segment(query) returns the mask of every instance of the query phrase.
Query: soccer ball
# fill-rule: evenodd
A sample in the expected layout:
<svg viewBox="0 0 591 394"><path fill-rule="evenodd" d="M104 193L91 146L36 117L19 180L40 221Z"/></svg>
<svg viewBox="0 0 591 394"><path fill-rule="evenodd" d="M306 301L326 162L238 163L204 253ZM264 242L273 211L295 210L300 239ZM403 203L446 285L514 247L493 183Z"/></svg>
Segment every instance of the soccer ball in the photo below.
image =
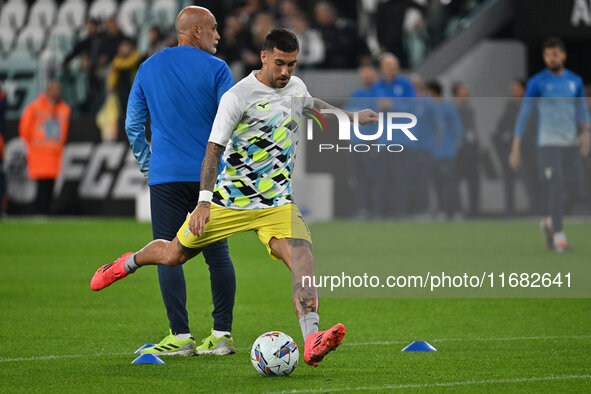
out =
<svg viewBox="0 0 591 394"><path fill-rule="evenodd" d="M272 331L263 334L256 339L251 350L251 361L257 372L264 376L286 376L293 372L298 364L299 352L297 345L293 339L285 333L277 331Z"/></svg>

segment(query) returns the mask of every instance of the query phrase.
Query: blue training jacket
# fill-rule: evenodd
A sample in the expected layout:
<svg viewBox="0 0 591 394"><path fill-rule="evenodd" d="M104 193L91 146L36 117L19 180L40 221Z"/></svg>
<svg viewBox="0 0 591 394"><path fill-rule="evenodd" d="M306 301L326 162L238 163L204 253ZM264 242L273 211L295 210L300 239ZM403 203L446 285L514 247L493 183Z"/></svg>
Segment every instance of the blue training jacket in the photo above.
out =
<svg viewBox="0 0 591 394"><path fill-rule="evenodd" d="M200 171L212 125L222 95L233 86L233 79L229 68L225 62L206 52L192 46L178 46L165 49L154 55L141 64L133 84L128 101L125 129L134 155L138 161L140 171L149 177L149 185L174 182L200 182ZM145 124L149 113L151 124L151 151L145 135Z"/></svg>
<svg viewBox="0 0 591 394"><path fill-rule="evenodd" d="M538 146L571 146L577 144L577 124L589 123L590 117L584 98L584 87L582 79L576 74L565 68L562 75L553 74L549 70L545 69L532 77L527 83L525 95L515 126L514 134L519 137L523 136L533 107L537 104L538 112Z"/></svg>

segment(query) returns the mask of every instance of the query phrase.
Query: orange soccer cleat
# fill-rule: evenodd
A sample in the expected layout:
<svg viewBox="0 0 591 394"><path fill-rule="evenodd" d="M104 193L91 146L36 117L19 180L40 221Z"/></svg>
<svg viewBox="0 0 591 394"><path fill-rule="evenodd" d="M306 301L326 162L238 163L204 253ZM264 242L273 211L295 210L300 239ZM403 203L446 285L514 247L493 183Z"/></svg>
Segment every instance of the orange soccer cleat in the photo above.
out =
<svg viewBox="0 0 591 394"><path fill-rule="evenodd" d="M305 347L304 358L306 363L313 366L317 366L329 352L336 349L342 342L345 334L345 326L340 323L334 326L330 329L326 331L322 331L309 335L305 340Z"/></svg>
<svg viewBox="0 0 591 394"><path fill-rule="evenodd" d="M125 278L128 274L124 268L125 260L134 252L129 252L124 254L114 262L104 265L97 270L91 280L90 284L91 290L98 291L103 289L120 279Z"/></svg>

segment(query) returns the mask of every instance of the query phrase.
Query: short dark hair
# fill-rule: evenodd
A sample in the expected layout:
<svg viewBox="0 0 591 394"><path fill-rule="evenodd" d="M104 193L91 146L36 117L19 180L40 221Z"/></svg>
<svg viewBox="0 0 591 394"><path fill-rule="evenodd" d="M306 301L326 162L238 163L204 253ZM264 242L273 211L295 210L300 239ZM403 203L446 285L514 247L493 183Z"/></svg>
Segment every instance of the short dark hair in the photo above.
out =
<svg viewBox="0 0 591 394"><path fill-rule="evenodd" d="M430 90L434 92L439 96L442 96L442 87L440 83L436 80L432 80L428 82L427 82L426 86L427 90Z"/></svg>
<svg viewBox="0 0 591 394"><path fill-rule="evenodd" d="M545 40L543 44L543 49L550 48L558 48L564 52L566 52L566 48L564 43L560 38L554 37L550 37Z"/></svg>
<svg viewBox="0 0 591 394"><path fill-rule="evenodd" d="M272 30L266 35L265 40L263 46L263 50L267 51L271 51L276 48L281 51L286 52L291 52L299 50L299 44L297 38L294 33L286 29L282 28L277 28Z"/></svg>

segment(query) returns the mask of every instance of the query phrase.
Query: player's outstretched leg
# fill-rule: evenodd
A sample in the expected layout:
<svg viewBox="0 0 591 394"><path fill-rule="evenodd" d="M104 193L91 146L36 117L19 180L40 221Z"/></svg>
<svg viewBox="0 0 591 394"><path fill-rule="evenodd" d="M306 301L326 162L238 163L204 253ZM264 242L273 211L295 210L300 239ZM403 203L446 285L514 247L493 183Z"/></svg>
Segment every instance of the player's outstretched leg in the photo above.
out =
<svg viewBox="0 0 591 394"><path fill-rule="evenodd" d="M315 366L330 352L336 349L342 343L345 333L345 326L340 323L325 331L318 331L319 325L318 304L317 289L311 284L302 282L304 277L313 278L314 274L314 262L310 243L302 239L279 239L273 238L270 243L271 247L281 258L292 273L292 286L294 309L299 320L305 343L304 350L304 359L307 364Z"/></svg>
<svg viewBox="0 0 591 394"><path fill-rule="evenodd" d="M129 258L133 259L134 253L132 252L127 252L113 262L102 266L95 273L91 280L90 284L91 290L97 291L107 287L116 281L125 278L129 273L125 269L125 263Z"/></svg>
<svg viewBox="0 0 591 394"><path fill-rule="evenodd" d="M130 252L126 253L113 262L102 266L95 273L91 280L90 284L91 290L98 291L104 289L116 281L124 278L142 266L147 265L159 265L176 266L184 263L198 253L198 250L191 250L182 246L176 237L172 241L168 241L160 239L152 241L137 253Z"/></svg>

